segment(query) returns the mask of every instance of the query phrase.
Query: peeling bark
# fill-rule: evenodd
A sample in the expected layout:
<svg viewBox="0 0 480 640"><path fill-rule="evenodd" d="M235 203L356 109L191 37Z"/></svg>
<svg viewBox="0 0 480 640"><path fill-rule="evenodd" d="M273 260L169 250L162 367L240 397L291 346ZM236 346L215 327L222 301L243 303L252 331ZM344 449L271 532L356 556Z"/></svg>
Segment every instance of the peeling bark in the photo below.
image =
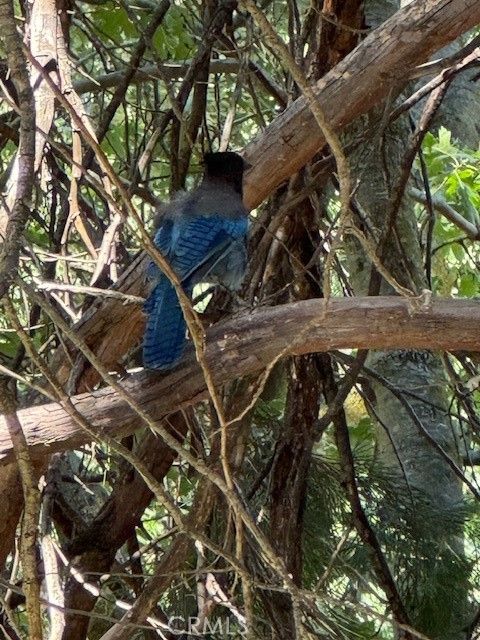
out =
<svg viewBox="0 0 480 640"><path fill-rule="evenodd" d="M428 351L403 349L370 353L366 363L398 390L407 404L377 381L371 381L373 415L378 420L377 461L398 482L398 491L409 492L415 505L409 516L392 509L390 525L417 531L419 536L429 540L429 553L419 553L412 566L393 549L386 549L394 565L394 574L408 615L414 627L431 637L458 640L465 637L464 630L468 621L466 565L463 561L461 518L463 494L461 484L446 461L435 450L425 433L439 444L452 460L458 461L454 434L449 423L445 376L439 356ZM391 211L392 201L410 135L410 127L406 119L400 119L383 132L382 140L368 141L349 155L353 173L360 183L355 196L369 222L377 232L385 233L387 212ZM405 196L395 216L394 231L387 237L383 250L384 262L390 273L401 283L419 290L426 285L418 228L411 200ZM356 295L364 295L372 285L372 265L356 241L348 242L348 258L351 277ZM372 20L381 19L396 3L368 3ZM384 112L378 109L368 115L368 125L374 130L381 127ZM365 129L365 117L348 130L350 139ZM385 282L377 280L379 288L384 294L391 289ZM442 616L432 616L432 610L442 611ZM435 558L434 565L429 563L429 555ZM429 598L437 603L431 608Z"/></svg>

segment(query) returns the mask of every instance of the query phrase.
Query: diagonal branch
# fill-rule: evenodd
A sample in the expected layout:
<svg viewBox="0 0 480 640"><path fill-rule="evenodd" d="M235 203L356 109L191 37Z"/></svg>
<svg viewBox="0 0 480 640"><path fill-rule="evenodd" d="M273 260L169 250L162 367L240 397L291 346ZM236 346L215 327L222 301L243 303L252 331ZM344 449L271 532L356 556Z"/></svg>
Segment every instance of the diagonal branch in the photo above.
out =
<svg viewBox="0 0 480 640"><path fill-rule="evenodd" d="M476 0L424 0L412 3L400 10L370 34L357 48L313 86L314 92L332 128L338 131L387 97L393 89L399 91L407 81L411 70L423 61L427 60L431 54L480 22L480 3ZM246 158L253 166L247 175L245 187L245 199L250 207L257 206L279 185L305 165L326 143L325 137L316 125L306 99L302 97L297 100L268 127L265 132L246 148Z"/></svg>

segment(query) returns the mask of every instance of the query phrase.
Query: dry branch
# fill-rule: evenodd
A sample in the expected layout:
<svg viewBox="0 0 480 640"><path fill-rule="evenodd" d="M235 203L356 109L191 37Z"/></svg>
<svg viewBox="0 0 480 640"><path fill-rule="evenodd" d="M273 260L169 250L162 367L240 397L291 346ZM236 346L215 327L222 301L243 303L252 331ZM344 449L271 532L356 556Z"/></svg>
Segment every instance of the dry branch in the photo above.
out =
<svg viewBox="0 0 480 640"><path fill-rule="evenodd" d="M480 351L480 301L435 299L428 307L413 310L411 301L395 297L331 299L326 310L324 300L310 300L269 308L261 308L215 327L208 332L209 342L206 355L216 386L264 368L280 354L300 354L344 348L383 349L420 349ZM205 380L198 365L190 358L172 373L163 376L152 372L143 372L132 376L123 384L155 421L167 414L194 403L207 396ZM37 459L57 451L78 447L90 439L57 403L22 409L18 414L30 445L32 457ZM93 426L101 438L102 433L118 436L130 433L140 426L138 418L111 388L73 397L76 407ZM13 451L4 418L0 416L0 465L13 460Z"/></svg>

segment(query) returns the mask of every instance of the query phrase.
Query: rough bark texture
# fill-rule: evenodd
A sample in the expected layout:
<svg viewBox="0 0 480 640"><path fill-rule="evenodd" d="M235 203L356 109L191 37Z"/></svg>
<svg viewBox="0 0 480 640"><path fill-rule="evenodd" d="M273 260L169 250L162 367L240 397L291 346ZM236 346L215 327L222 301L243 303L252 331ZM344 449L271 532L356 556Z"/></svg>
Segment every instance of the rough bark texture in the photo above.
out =
<svg viewBox="0 0 480 640"><path fill-rule="evenodd" d="M42 67L53 67L54 71L49 74L54 79L58 74L58 47L64 50L64 44L61 30L59 13L54 0L34 0L30 17L31 39L31 53ZM31 76L32 86L36 87L34 92L37 130L35 145L35 170L39 169L42 159L46 136L49 135L54 118L55 102L54 94L47 83L43 81L41 75L36 69L32 69Z"/></svg>
<svg viewBox="0 0 480 640"><path fill-rule="evenodd" d="M6 54L9 71L10 81L14 88L14 97L16 97L20 116L20 122L18 148L9 178L6 197L3 194L0 204L0 301L8 290L18 268L20 250L23 243L22 235L30 213L30 205L34 176L35 136L35 106L25 58L23 54L21 37L17 30L14 14L14 4L9 0L3 0L0 4L0 38L2 49ZM11 548L19 515L23 506L18 473L16 467L11 466L3 471L1 485L4 496L4 514L2 520L2 532L0 548L0 562L3 562Z"/></svg>
<svg viewBox="0 0 480 640"><path fill-rule="evenodd" d="M430 1L400 13L373 33L316 85L319 99L333 126L339 129L370 108L402 84L398 76L399 69L406 71L410 60L410 67L426 61L430 53L450 41L454 36L480 21L480 6L475 1L435 2ZM248 207L253 208L299 168L305 165L324 144L324 139L303 99L299 98L267 128L265 132L246 149L246 157L253 166L246 176L244 198ZM76 329L109 368L116 368L123 355L139 343L144 325L141 310L131 305L125 305L117 300L108 300L94 305L77 325ZM63 382L71 375L82 379L80 391L91 389L98 380L97 374L80 356L72 375L68 358L60 351L53 364ZM136 295L143 295L145 291L144 274L148 258L142 254L115 284L120 291ZM431 9L434 4L437 8L436 13Z"/></svg>
<svg viewBox="0 0 480 640"><path fill-rule="evenodd" d="M332 302L326 311L320 303L261 310L213 330L208 358L217 385L268 366L279 354L303 354L340 346L478 349L478 306L435 303L431 309L400 300L379 301L371 306L363 300ZM429 1L415 4L367 39L350 59L339 66L317 85L318 94L334 126L340 128L405 83L408 68L425 60L430 52L480 19L480 8L472 1ZM292 574L300 582L302 556L300 541L295 539L295 530L302 528L304 494L316 416L318 393L308 356L299 360L297 379L291 382L289 411L273 474L272 491L277 511L272 512L272 532ZM247 178L246 200L252 206L311 158L325 143L302 99L297 101L246 152L254 167ZM108 570L116 551L132 533L151 497L141 478L127 471L117 482L112 493L94 522L72 540L69 550L80 573ZM414 405L422 422L449 453L454 454L446 429L441 386L444 382L436 359L430 354L403 351L377 354L371 365L423 398ZM109 369L117 368L123 356L138 342L144 326L140 307L110 301L95 305L78 326L78 331ZM199 367L189 362L165 378L146 373L122 383L155 419L207 396ZM41 464L51 451L71 448L89 440L56 405L29 408L20 414L31 436L32 451ZM78 407L100 430L120 436L140 426L132 410L109 389L78 398ZM382 403L411 483L421 490L424 480L415 464L419 433L408 428L409 416L379 385L375 387L377 403ZM72 350L74 366L65 352L59 352L54 367L70 392L90 390L100 380L96 371ZM420 290L424 282L417 268L421 257L415 242L415 223L405 214L399 220L399 228L408 250L398 261L407 268L396 270L399 281L407 274ZM0 553L9 551L22 500L11 501L16 489L12 464L1 468L7 489ZM159 480L167 472L175 455L151 435L139 453ZM458 485L452 475L435 453L427 446L423 447L430 455L422 470L449 484L440 506L446 510L458 499ZM129 293L143 294L146 257L142 254L124 276L118 286ZM91 610L95 598L72 580L67 591L67 607ZM163 570L180 571L192 542L179 535L172 547L171 565L161 564ZM153 606L170 579L160 574L143 597L143 616ZM86 636L87 618L70 614L68 629L69 640ZM3 436L0 418L0 464L12 460L10 445ZM365 184L375 194L384 177L373 170ZM361 265L357 272L359 282L370 274L370 264L356 253ZM327 1L323 7L359 7L359 2ZM380 440L379 454L388 464L391 451ZM378 229L387 190L377 200ZM109 636L130 637L130 630L112 628ZM395 272L396 254L390 251L387 266ZM437 487L426 488L429 500L437 500ZM194 524L203 526L208 512L200 513ZM412 603L418 620L423 614L417 602ZM435 624L448 628L448 614ZM284 603L279 596L276 606L278 614ZM332 54L342 55L342 41ZM298 412L306 418L300 426L296 418ZM428 404L433 397L439 412ZM367 202L368 193L358 193ZM363 167L369 171L369 157Z"/></svg>
<svg viewBox="0 0 480 640"><path fill-rule="evenodd" d="M23 497L21 484L17 466L15 462L0 468L0 498L2 506L2 512L3 516L0 520L0 561L3 563L13 547L15 538L16 527L23 507Z"/></svg>
<svg viewBox="0 0 480 640"><path fill-rule="evenodd" d="M270 501L270 538L275 549L284 560L286 567L296 584L302 585L304 515L306 500L308 476L316 433L315 428L317 422L320 402L321 373L319 369L319 359L314 355L292 358L287 371L290 375L286 406L286 416L281 435L277 443L274 462L271 474ZM288 639L295 636L295 628L292 615L291 598L288 594L271 592L263 598L264 605L274 626L276 637Z"/></svg>
<svg viewBox="0 0 480 640"><path fill-rule="evenodd" d="M0 33L2 48L6 51L8 65L16 92L20 117L19 144L9 179L6 198L2 198L0 206L0 299L4 296L13 280L18 264L23 232L29 216L34 174L35 136L35 107L25 58L23 54L21 37L16 29L13 5L9 0L1 0L0 5Z"/></svg>
<svg viewBox="0 0 480 640"><path fill-rule="evenodd" d="M330 300L326 311L324 300L312 300L269 308L262 308L216 327L210 332L211 342L206 354L214 382L218 385L267 367L281 355L303 354L341 348L395 349L400 348L477 351L479 347L479 324L480 306L478 302L465 300L433 300L430 308L414 312L408 300L391 297ZM169 375L142 372L131 376L122 384L151 415L156 420L169 413L206 397L205 381L199 367L189 358ZM56 451L77 447L90 440L58 404L48 404L19 411L34 457L42 457ZM90 394L83 394L74 398L76 408L91 422L101 438L102 433L120 436L131 432L140 426L133 412L110 387ZM12 450L5 426L0 417L0 463L5 464L12 460Z"/></svg>
<svg viewBox="0 0 480 640"><path fill-rule="evenodd" d="M372 33L349 55L316 84L315 92L331 126L339 130L388 96L391 89L400 90L407 80L409 72L417 65L422 64L434 52L480 22L480 4L475 0L425 0L421 2L415 2L398 12ZM256 206L278 186L306 164L325 145L325 140L303 98L299 98L267 128L265 132L246 148L246 158L253 166L247 176L245 191L245 200L250 207Z"/></svg>
<svg viewBox="0 0 480 640"><path fill-rule="evenodd" d="M330 366L329 357L310 354L287 359L283 366L284 382L287 387L283 423L275 442L275 449L269 483L269 534L273 547L284 560L286 567L296 584L302 585L304 564L304 518L312 453L317 435L317 425L322 395L323 382ZM283 234L286 239L286 250L282 256L282 269L272 271L271 286L283 289L285 281L295 283L290 289L289 295L296 300L304 300L322 296L320 271L313 265L308 273L299 266L311 264L317 250L317 221L314 208L306 199L301 206L293 208L284 221ZM262 601L272 623L276 637L288 639L295 636L295 625L291 598L287 593L262 593ZM289 195L293 192L304 193L304 175L298 175L291 187ZM326 36L334 38L334 33ZM276 397L283 397L279 392Z"/></svg>

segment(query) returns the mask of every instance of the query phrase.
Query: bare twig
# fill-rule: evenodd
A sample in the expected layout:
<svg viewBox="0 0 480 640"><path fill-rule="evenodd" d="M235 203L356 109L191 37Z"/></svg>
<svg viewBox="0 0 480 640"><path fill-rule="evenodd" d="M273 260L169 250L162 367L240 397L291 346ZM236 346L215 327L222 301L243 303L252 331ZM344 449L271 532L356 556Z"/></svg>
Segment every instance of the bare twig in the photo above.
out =
<svg viewBox="0 0 480 640"><path fill-rule="evenodd" d="M25 504L21 538L21 559L23 571L23 578L29 627L29 637L33 640L42 640L43 636L40 600L40 591L41 583L37 566L37 537L41 500L37 479L26 438L16 410L13 392L9 389L5 378L0 378L0 412L4 414L14 449L22 483ZM5 298L2 303L8 319L15 328L21 327L12 304L9 299Z"/></svg>
<svg viewBox="0 0 480 640"><path fill-rule="evenodd" d="M29 298L35 300L46 312L63 332L94 366L108 384L112 386L137 416L141 418L146 426L159 433L165 442L184 459L202 476L206 477L221 491L237 516L255 538L267 562L290 591L292 598L298 601L298 589L285 568L283 560L279 558L265 535L259 528L233 487L233 478L231 489L228 480L208 467L205 462L183 448L176 439L162 424L155 421L150 416L126 388L122 387L106 369L98 358L67 324L60 314L26 283L20 282L21 286L28 292ZM145 465L123 446L107 437L110 446L135 466L162 505L166 506L174 518L181 531L185 531L186 524L180 510L169 497L162 484L157 482ZM225 434L227 423L222 406L215 390L215 384L205 361L201 364L203 376ZM82 428L93 437L98 437L80 414L74 418L83 422ZM244 567L230 554L228 558L240 575L244 574ZM218 548L209 540L195 532L196 536L209 548L218 552ZM69 399L62 399L62 406L68 406L70 412L78 413ZM107 438L106 434L102 433L102 439ZM220 555L226 556L225 551L221 551Z"/></svg>
<svg viewBox="0 0 480 640"><path fill-rule="evenodd" d="M350 217L350 203L351 185L350 172L347 159L339 138L335 130L331 125L319 100L313 88L309 83L301 69L264 14L252 0L240 0L239 5L244 8L250 13L261 30L267 42L277 55L284 66L290 73L304 96L312 113L326 140L331 149L336 162L340 189L341 219L340 227L337 238L341 238L347 221ZM323 292L326 299L330 298L330 272L334 254L333 246L325 266L325 273L323 285ZM339 243L334 241L335 246Z"/></svg>
<svg viewBox="0 0 480 640"><path fill-rule="evenodd" d="M122 300L127 304L144 304L144 298L143 297L126 294L116 290L110 289L102 289L95 287L86 286L43 281L36 281L35 284L36 289L49 292L52 291L65 291L103 298L113 298Z"/></svg>

